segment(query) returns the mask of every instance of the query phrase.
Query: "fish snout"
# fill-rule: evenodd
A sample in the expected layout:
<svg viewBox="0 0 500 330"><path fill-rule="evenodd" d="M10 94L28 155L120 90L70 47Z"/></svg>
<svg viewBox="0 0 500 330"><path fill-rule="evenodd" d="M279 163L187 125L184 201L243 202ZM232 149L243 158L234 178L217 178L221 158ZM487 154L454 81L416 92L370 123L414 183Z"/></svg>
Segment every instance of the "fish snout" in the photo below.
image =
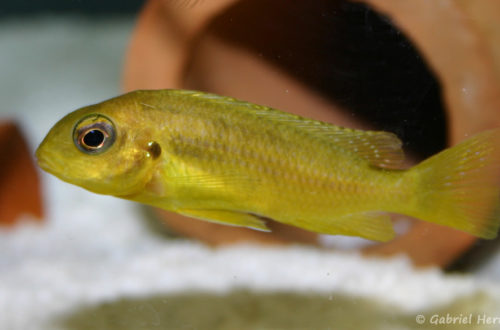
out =
<svg viewBox="0 0 500 330"><path fill-rule="evenodd" d="M35 152L35 158L37 163L40 168L47 172L52 173L54 169L54 163L52 157L46 152L45 151L43 145L40 145Z"/></svg>

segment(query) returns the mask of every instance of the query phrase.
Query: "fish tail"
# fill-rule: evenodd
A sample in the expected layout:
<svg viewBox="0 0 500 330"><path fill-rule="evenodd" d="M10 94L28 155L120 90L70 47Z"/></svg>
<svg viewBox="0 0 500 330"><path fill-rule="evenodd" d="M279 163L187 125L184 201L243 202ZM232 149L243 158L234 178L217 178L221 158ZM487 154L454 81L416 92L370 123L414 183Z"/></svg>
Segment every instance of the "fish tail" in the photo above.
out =
<svg viewBox="0 0 500 330"><path fill-rule="evenodd" d="M491 239L496 237L500 223L500 128L480 133L451 148L445 150L428 159L411 169L408 173L416 187L411 215L423 220L451 227L485 239Z"/></svg>

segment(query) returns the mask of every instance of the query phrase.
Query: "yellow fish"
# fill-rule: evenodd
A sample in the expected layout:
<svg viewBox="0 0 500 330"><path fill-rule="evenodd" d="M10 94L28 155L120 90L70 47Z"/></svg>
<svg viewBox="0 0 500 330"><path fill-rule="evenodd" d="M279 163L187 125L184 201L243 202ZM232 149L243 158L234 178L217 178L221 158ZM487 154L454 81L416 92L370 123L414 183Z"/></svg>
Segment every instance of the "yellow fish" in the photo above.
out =
<svg viewBox="0 0 500 330"><path fill-rule="evenodd" d="M386 242L395 236L388 212L398 213L458 229L483 238L495 238L500 222L500 129L485 131L406 170L399 169L404 157L399 139L393 133L348 129L301 117L266 107L212 94L180 90L134 91L133 92L69 113L52 128L36 152L40 167L61 179L96 193L111 195L151 205L200 219L267 231L266 218L321 233L358 236Z"/></svg>

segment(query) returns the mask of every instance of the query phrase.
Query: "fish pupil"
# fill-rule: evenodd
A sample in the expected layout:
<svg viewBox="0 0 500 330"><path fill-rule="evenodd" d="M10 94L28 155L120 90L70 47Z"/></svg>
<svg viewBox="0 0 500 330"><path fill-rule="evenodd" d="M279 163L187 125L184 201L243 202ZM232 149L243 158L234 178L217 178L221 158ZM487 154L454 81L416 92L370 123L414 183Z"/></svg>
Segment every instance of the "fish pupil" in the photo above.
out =
<svg viewBox="0 0 500 330"><path fill-rule="evenodd" d="M102 131L94 129L89 131L85 134L83 138L83 142L86 146L94 148L96 148L102 145L104 141L105 137L104 133Z"/></svg>

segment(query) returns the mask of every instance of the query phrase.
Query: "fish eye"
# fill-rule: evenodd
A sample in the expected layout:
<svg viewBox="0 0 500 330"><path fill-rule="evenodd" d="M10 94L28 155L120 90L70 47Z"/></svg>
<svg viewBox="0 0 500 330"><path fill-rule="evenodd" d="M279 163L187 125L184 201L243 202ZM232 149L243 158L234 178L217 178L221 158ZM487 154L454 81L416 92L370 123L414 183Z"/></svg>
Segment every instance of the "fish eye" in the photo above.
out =
<svg viewBox="0 0 500 330"><path fill-rule="evenodd" d="M100 115L94 115L83 118L75 127L74 132L74 142L80 151L89 154L97 154L105 151L113 144L115 137L115 132L113 123L105 117Z"/></svg>

